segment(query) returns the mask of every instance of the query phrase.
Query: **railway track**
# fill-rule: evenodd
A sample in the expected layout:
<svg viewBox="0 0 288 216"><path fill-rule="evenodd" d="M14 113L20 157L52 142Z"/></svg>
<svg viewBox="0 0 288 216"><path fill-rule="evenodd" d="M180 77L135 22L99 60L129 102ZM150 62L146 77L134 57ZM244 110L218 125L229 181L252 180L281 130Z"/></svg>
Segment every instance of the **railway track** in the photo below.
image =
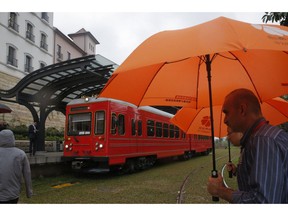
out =
<svg viewBox="0 0 288 216"><path fill-rule="evenodd" d="M196 174L202 169L205 168L209 168L207 167L211 166L211 162L207 162L202 164L201 164L196 168L192 169L192 171L188 173L188 174L184 179L181 185L179 190L178 191L176 201L177 204L183 204L185 196L184 198L185 192L186 194L185 188L191 178ZM216 160L218 163L221 159L226 158L227 158L227 153L224 152L223 155L220 156L216 158ZM222 171L223 174L223 170L225 167L225 162L221 169Z"/></svg>

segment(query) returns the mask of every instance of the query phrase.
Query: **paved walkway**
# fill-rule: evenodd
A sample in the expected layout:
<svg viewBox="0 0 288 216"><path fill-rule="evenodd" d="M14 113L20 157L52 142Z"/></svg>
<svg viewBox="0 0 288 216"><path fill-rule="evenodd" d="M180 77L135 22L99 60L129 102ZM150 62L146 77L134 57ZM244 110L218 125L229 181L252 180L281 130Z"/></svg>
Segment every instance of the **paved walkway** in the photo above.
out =
<svg viewBox="0 0 288 216"><path fill-rule="evenodd" d="M38 151L40 152L36 152L35 156L30 156L30 154L28 153L26 153L30 163L30 165L35 164L42 164L57 163L61 163L61 157L63 156L63 152L46 152Z"/></svg>

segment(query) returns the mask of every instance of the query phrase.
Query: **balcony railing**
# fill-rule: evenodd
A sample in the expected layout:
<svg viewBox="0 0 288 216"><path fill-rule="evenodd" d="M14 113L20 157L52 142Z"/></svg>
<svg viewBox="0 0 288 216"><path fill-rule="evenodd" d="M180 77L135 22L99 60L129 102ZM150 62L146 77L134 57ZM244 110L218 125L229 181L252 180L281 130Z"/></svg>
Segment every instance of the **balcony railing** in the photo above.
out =
<svg viewBox="0 0 288 216"><path fill-rule="evenodd" d="M18 60L15 58L13 58L9 56L7 56L7 64L17 67L18 67Z"/></svg>
<svg viewBox="0 0 288 216"><path fill-rule="evenodd" d="M40 43L40 47L46 50L47 52L48 48L48 44L45 43L45 41L41 41Z"/></svg>
<svg viewBox="0 0 288 216"><path fill-rule="evenodd" d="M34 69L34 68L27 64L25 64L25 69L24 70L25 72L29 72L29 73L33 71Z"/></svg>
<svg viewBox="0 0 288 216"><path fill-rule="evenodd" d="M13 19L9 19L8 26L14 30L18 32L19 32L19 26Z"/></svg>
<svg viewBox="0 0 288 216"><path fill-rule="evenodd" d="M32 41L33 42L35 42L35 36L33 35L34 34L28 31L26 31L26 38Z"/></svg>
<svg viewBox="0 0 288 216"><path fill-rule="evenodd" d="M59 60L63 60L63 53L59 52L57 52L57 59Z"/></svg>

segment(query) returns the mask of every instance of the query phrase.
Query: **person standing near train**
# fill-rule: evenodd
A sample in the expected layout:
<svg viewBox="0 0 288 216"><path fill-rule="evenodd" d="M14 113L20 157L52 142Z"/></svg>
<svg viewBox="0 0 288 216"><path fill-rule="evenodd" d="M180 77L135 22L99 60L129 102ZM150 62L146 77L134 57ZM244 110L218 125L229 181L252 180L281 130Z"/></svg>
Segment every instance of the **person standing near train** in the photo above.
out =
<svg viewBox="0 0 288 216"><path fill-rule="evenodd" d="M37 150L37 134L38 136L37 122L35 121L34 120L33 124L29 125L28 132L29 139L30 141L29 150L30 156L34 156Z"/></svg>
<svg viewBox="0 0 288 216"><path fill-rule="evenodd" d="M221 198L231 203L288 203L288 175L288 133L278 127L269 124L262 115L260 104L253 92L247 89L237 89L226 96L222 109L225 115L224 123L235 132L242 132L243 136L241 139L241 153L239 162L237 168L237 180L239 190L233 190L224 186L222 177L214 178L210 177L208 181L207 188L208 192L213 196Z"/></svg>

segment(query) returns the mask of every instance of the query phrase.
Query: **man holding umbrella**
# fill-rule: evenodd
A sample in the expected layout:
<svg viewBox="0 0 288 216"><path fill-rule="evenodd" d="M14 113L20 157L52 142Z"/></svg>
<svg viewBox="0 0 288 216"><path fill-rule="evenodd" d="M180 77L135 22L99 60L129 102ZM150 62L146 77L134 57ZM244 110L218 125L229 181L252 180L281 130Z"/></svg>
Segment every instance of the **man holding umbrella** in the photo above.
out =
<svg viewBox="0 0 288 216"><path fill-rule="evenodd" d="M237 178L239 190L236 191L224 186L222 177L214 178L209 178L207 189L209 193L213 196L219 197L231 203L288 203L288 152L288 134L283 130L277 127L271 125L266 121L262 115L260 104L257 98L252 91L245 89L236 89L226 96L223 108L223 113L225 114L224 123L235 132L242 132L243 136L240 142L241 146L241 154L237 170Z"/></svg>

